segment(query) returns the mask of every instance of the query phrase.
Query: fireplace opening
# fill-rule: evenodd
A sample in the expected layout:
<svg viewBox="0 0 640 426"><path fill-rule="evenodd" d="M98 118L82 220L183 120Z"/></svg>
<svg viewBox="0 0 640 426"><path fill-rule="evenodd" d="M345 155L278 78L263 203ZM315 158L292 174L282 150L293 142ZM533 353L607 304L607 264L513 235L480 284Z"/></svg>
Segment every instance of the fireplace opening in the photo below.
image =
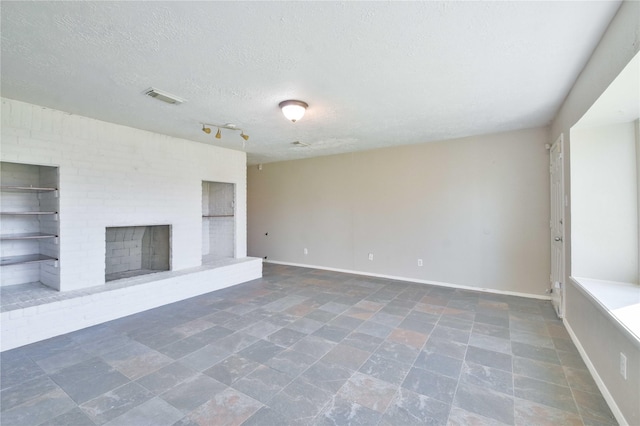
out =
<svg viewBox="0 0 640 426"><path fill-rule="evenodd" d="M106 227L106 236L105 282L170 270L170 225L152 225L148 226Z"/></svg>

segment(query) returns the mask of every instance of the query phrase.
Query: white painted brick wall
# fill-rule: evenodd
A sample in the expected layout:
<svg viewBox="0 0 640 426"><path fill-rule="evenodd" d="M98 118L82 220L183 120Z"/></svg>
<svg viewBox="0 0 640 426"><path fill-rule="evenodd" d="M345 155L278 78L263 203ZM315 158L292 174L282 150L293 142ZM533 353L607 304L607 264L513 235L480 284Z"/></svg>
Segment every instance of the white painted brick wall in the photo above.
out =
<svg viewBox="0 0 640 426"><path fill-rule="evenodd" d="M225 149L96 120L13 100L2 98L2 148L0 155L2 161L59 167L60 254L60 286L63 291L105 284L105 228L111 226L128 226L134 224L172 224L172 270L179 270L200 265L202 252L201 198L203 181L229 182L236 185L236 223L235 242L237 258L246 257L246 156L244 152Z"/></svg>

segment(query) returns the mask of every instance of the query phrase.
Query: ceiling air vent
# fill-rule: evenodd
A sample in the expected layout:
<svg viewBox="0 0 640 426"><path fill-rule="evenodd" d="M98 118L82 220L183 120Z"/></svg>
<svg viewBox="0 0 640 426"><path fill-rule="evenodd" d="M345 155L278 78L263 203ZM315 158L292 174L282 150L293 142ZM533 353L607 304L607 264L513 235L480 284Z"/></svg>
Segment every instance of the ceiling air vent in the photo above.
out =
<svg viewBox="0 0 640 426"><path fill-rule="evenodd" d="M180 104L186 101L176 96L151 87L144 92L145 95L149 96L161 101L171 104Z"/></svg>
<svg viewBox="0 0 640 426"><path fill-rule="evenodd" d="M295 141L291 144L297 147L307 147L311 146L309 144L298 141Z"/></svg>

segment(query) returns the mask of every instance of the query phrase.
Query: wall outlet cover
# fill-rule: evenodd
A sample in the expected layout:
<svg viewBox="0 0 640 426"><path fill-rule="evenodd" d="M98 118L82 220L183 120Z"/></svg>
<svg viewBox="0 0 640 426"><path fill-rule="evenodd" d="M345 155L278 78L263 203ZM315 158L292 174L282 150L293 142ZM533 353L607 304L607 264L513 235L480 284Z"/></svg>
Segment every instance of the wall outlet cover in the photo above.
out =
<svg viewBox="0 0 640 426"><path fill-rule="evenodd" d="M626 380L627 380L627 358L625 354L621 352L620 355L620 373L622 377Z"/></svg>

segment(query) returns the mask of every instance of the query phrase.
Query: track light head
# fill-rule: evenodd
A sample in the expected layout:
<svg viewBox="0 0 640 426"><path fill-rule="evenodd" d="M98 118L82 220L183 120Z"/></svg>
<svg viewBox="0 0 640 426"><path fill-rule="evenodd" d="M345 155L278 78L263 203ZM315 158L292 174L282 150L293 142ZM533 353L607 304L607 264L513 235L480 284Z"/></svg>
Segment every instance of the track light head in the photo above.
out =
<svg viewBox="0 0 640 426"><path fill-rule="evenodd" d="M229 130L240 131L240 135L246 142L249 138L249 135L245 134L242 129L233 124L223 124L225 125L218 124L202 123L202 131L207 134L211 134L211 127L216 127L218 131L214 134L216 139L221 139L222 137L221 129L225 129Z"/></svg>

